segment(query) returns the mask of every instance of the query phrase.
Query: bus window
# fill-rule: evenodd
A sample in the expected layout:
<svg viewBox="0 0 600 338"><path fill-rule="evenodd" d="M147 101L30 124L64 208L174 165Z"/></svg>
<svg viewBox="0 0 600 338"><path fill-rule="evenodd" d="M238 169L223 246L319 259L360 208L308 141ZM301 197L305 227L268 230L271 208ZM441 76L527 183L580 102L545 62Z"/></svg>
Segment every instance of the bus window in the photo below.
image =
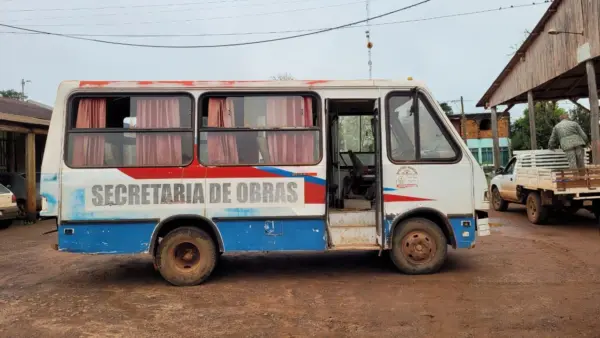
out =
<svg viewBox="0 0 600 338"><path fill-rule="evenodd" d="M200 159L202 164L211 165L316 165L321 159L321 131L319 127L318 101L311 95L306 96L298 95L247 95L245 96L224 96L214 97L206 96L201 99Z"/></svg>
<svg viewBox="0 0 600 338"><path fill-rule="evenodd" d="M448 161L453 162L457 158L459 153L455 144L453 144L438 117L436 112L423 96L419 94L418 115L418 120L415 114L412 96L405 94L406 95L390 96L389 101L390 155L390 159L395 162L412 161ZM415 142L417 136L415 131L418 127L418 132L419 142Z"/></svg>
<svg viewBox="0 0 600 338"><path fill-rule="evenodd" d="M151 95L137 95L75 96L71 101L68 117L66 160L67 165L75 168L88 167L104 168L117 167L139 167L182 166L191 163L193 157L192 98L185 95Z"/></svg>
<svg viewBox="0 0 600 338"><path fill-rule="evenodd" d="M348 152L352 150L363 164L370 166L374 166L374 154L375 148L373 132L371 122L372 116L368 115L348 115L339 117L339 133L340 159L342 163L350 164L351 162Z"/></svg>

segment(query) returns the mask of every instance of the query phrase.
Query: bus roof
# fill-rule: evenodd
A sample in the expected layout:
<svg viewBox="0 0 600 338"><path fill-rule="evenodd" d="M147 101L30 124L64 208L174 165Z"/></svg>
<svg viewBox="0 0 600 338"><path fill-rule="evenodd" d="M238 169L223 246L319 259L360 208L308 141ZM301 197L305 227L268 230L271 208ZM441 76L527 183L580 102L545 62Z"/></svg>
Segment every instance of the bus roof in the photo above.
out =
<svg viewBox="0 0 600 338"><path fill-rule="evenodd" d="M410 79L406 80L377 80L296 80L290 81L268 80L256 80L252 81L244 80L240 81L236 80L184 80L166 81L162 80L158 81L133 81L79 80L62 81L61 86L76 88L208 88L212 89L219 88L263 88L267 87L276 88L318 88L351 87L359 88L378 87L425 87L424 83Z"/></svg>

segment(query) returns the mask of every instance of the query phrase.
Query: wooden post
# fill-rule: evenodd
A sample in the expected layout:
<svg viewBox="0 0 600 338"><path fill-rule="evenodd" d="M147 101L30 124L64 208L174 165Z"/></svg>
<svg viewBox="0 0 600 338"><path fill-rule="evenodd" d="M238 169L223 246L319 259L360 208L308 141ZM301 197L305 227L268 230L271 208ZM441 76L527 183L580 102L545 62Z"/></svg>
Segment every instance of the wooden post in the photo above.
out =
<svg viewBox="0 0 600 338"><path fill-rule="evenodd" d="M493 161L495 170L500 167L500 149L499 144L498 127L497 110L495 106L491 108L491 118L493 145Z"/></svg>
<svg viewBox="0 0 600 338"><path fill-rule="evenodd" d="M15 133L11 132L7 132L7 172L11 172L9 173L15 172L15 157L16 159L15 152Z"/></svg>
<svg viewBox="0 0 600 338"><path fill-rule="evenodd" d="M26 205L27 217L29 221L35 221L37 217L37 206L36 185L35 140L35 135L33 132L29 132L26 137L26 195L27 201Z"/></svg>
<svg viewBox="0 0 600 338"><path fill-rule="evenodd" d="M533 98L533 94L531 90L528 93L528 104L529 116L530 138L530 144L531 150L535 150L538 149L537 146L536 132L535 119L535 106Z"/></svg>
<svg viewBox="0 0 600 338"><path fill-rule="evenodd" d="M595 69L593 60L587 60L586 63L589 97L590 109L591 138L592 158L593 164L600 164L600 145L599 106L598 90L596 82Z"/></svg>

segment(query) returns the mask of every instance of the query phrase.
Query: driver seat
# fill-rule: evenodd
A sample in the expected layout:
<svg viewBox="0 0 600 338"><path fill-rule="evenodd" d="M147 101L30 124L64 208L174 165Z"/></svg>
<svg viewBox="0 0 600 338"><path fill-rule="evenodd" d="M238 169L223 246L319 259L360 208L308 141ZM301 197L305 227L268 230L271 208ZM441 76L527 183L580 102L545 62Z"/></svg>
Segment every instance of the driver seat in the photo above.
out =
<svg viewBox="0 0 600 338"><path fill-rule="evenodd" d="M349 179L344 182L345 189L343 191L347 193L351 191L354 195L360 195L364 196L368 198L368 192L374 189L370 189L375 182L376 177L360 160L356 154L353 151L349 150L348 153L354 169L351 170Z"/></svg>

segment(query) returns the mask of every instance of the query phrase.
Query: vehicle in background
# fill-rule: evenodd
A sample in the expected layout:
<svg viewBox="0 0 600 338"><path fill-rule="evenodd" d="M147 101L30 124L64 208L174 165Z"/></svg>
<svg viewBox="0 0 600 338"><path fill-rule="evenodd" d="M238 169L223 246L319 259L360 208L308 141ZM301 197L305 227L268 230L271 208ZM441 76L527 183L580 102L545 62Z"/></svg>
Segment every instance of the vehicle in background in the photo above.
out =
<svg viewBox="0 0 600 338"><path fill-rule="evenodd" d="M17 200L17 204L19 208L19 218L24 218L26 215L26 202L27 198L26 185L26 173L4 173L0 173L0 183L12 191L15 195ZM42 206L40 192L40 173L36 173L36 206L38 214Z"/></svg>
<svg viewBox="0 0 600 338"><path fill-rule="evenodd" d="M9 227L12 223L18 216L18 208L17 204L16 197L8 188L0 184L0 229Z"/></svg>
<svg viewBox="0 0 600 338"><path fill-rule="evenodd" d="M528 218L532 224L542 224L547 222L551 212L556 210L560 210L574 213L583 208L595 213L596 217L600 216L600 167L587 165L584 170L569 169L568 161L564 152L560 150L537 150L516 152L505 168L501 167L497 170L496 175L490 182L492 207L497 211L506 211L509 203L521 204L526 205ZM585 162L589 164L589 155L587 149Z"/></svg>

